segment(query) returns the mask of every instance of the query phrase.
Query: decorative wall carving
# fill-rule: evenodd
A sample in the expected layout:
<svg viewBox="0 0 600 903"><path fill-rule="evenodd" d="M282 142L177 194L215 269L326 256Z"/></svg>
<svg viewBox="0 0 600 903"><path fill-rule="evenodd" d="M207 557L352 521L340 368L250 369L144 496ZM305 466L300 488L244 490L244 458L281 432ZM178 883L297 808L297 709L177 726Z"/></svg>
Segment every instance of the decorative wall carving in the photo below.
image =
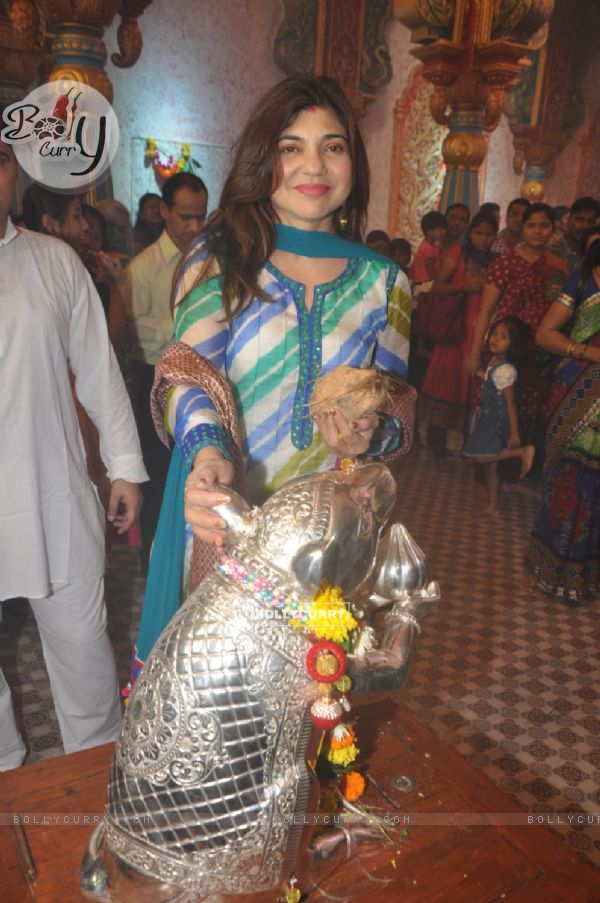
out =
<svg viewBox="0 0 600 903"><path fill-rule="evenodd" d="M273 58L277 66L288 75L307 73L313 72L316 58L316 45L319 15L319 0L284 0L285 13L283 21L280 25L274 40Z"/></svg>
<svg viewBox="0 0 600 903"><path fill-rule="evenodd" d="M600 111L598 111L580 140L580 157L574 197L590 196L600 198Z"/></svg>
<svg viewBox="0 0 600 903"><path fill-rule="evenodd" d="M544 26L550 16L555 0L498 0L493 22L492 38L511 37L512 40L521 41L528 41L538 30Z"/></svg>
<svg viewBox="0 0 600 903"><path fill-rule="evenodd" d="M358 87L360 79L361 57L360 53L364 10L363 4L354 0L337 0L337 2L326 4L326 18L325 41L322 71L346 87Z"/></svg>
<svg viewBox="0 0 600 903"><path fill-rule="evenodd" d="M392 13L392 0L283 0L286 13L275 37L273 54L276 64L288 75L303 73L325 74L335 78L343 87L355 111L360 114L368 102L374 98L375 91L390 82L392 72L388 49L384 39L384 31Z"/></svg>
<svg viewBox="0 0 600 903"><path fill-rule="evenodd" d="M412 72L406 89L396 104L394 113L395 121L389 223L389 235L406 237L415 250L422 237L420 221L425 212L438 207L444 176L444 169L441 152L446 129L433 121L429 108L432 86L424 79L421 66L417 66Z"/></svg>
<svg viewBox="0 0 600 903"><path fill-rule="evenodd" d="M363 47L360 80L361 91L372 92L385 86L392 80L392 66L384 32L392 17L392 0L368 0L363 28Z"/></svg>

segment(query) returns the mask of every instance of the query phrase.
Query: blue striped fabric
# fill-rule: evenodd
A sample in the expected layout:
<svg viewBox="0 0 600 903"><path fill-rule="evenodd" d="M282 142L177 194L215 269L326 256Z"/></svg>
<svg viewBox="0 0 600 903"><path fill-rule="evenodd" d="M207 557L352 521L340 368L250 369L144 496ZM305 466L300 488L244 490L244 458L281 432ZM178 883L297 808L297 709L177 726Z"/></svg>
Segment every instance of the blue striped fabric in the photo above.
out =
<svg viewBox="0 0 600 903"><path fill-rule="evenodd" d="M254 300L234 321L231 329L226 325L220 299L220 276L193 287L205 257L201 240L188 254L178 278L175 299L175 336L215 364L230 382L237 405L246 471L246 485L249 501L257 501L295 475L334 466L335 458L321 441L310 416L308 404L316 377L341 364L381 369L401 377L406 377L410 320L410 293L407 279L392 260L350 259L339 277L315 289L310 312L304 305L304 287L283 275L269 262L260 275L260 286L273 301ZM171 391L166 418L167 426L188 463L200 448L215 443L221 427L208 397L199 390L181 386ZM221 430L220 448L226 444Z"/></svg>

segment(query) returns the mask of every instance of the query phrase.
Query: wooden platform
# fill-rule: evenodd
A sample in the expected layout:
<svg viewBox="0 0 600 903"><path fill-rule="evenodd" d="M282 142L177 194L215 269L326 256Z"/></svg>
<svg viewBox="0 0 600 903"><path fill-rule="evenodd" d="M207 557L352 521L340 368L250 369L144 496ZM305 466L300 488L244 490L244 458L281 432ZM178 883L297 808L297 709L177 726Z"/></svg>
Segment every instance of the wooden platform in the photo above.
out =
<svg viewBox="0 0 600 903"><path fill-rule="evenodd" d="M575 854L547 828L528 824L520 807L433 735L397 704L386 703L356 710L362 762L389 799L371 785L366 800L399 824L390 831L392 843L361 843L347 862L343 852L319 868L325 876L321 888L338 900L361 901L375 896L377 903L525 903L600 903L600 874L578 860ZM0 826L0 898L3 903L72 903L83 900L78 889L79 862L93 827L82 820L102 811L112 746L103 747L46 761L0 775L0 808L3 813L37 814L39 823L53 815L77 824L29 824L23 828L37 877L28 884L22 855L19 859L13 825ZM394 778L405 773L417 782L414 789L406 793L394 788ZM324 901L327 897L314 890L308 897L309 903ZM494 823L520 820L523 824Z"/></svg>

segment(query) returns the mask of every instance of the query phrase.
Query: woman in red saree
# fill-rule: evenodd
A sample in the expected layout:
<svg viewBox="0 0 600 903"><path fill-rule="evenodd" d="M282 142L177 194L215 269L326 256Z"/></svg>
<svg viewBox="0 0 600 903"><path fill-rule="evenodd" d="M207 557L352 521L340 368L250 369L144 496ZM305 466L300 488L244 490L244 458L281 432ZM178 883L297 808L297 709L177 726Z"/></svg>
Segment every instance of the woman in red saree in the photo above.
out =
<svg viewBox="0 0 600 903"><path fill-rule="evenodd" d="M494 216L486 212L475 215L469 227L465 244L458 244L449 249L442 261L439 273L432 287L433 294L458 296L457 301L461 306L462 336L455 344L437 344L434 348L423 383L419 400L419 418L437 431L455 434L445 436L449 447L453 439L452 451L460 451L463 439L468 429L472 406L473 380L463 366L464 359L472 344L474 325L480 309L482 290L486 282L486 271L497 255L492 254L491 247L497 236L498 224Z"/></svg>

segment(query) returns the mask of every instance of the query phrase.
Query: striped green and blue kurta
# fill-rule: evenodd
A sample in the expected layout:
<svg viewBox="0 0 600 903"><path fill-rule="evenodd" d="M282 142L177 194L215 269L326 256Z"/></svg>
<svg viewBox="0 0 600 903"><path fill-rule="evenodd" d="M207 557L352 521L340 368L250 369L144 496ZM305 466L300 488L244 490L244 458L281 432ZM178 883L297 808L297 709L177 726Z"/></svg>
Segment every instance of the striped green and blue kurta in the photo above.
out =
<svg viewBox="0 0 600 903"><path fill-rule="evenodd" d="M393 261L350 259L338 278L316 287L310 312L304 304L304 286L288 278L268 261L260 275L260 285L271 302L254 299L229 328L223 312L220 275L193 287L206 253L202 243L188 255L175 290L175 337L212 362L228 379L235 398L239 418L248 500L258 503L293 476L332 468L336 458L322 441L310 415L309 403L315 379L339 365L377 369L405 378L409 351L410 293L407 278ZM229 458L225 435L209 397L200 389L181 386L171 390L166 413L166 425L190 466L201 447L216 446Z"/></svg>

